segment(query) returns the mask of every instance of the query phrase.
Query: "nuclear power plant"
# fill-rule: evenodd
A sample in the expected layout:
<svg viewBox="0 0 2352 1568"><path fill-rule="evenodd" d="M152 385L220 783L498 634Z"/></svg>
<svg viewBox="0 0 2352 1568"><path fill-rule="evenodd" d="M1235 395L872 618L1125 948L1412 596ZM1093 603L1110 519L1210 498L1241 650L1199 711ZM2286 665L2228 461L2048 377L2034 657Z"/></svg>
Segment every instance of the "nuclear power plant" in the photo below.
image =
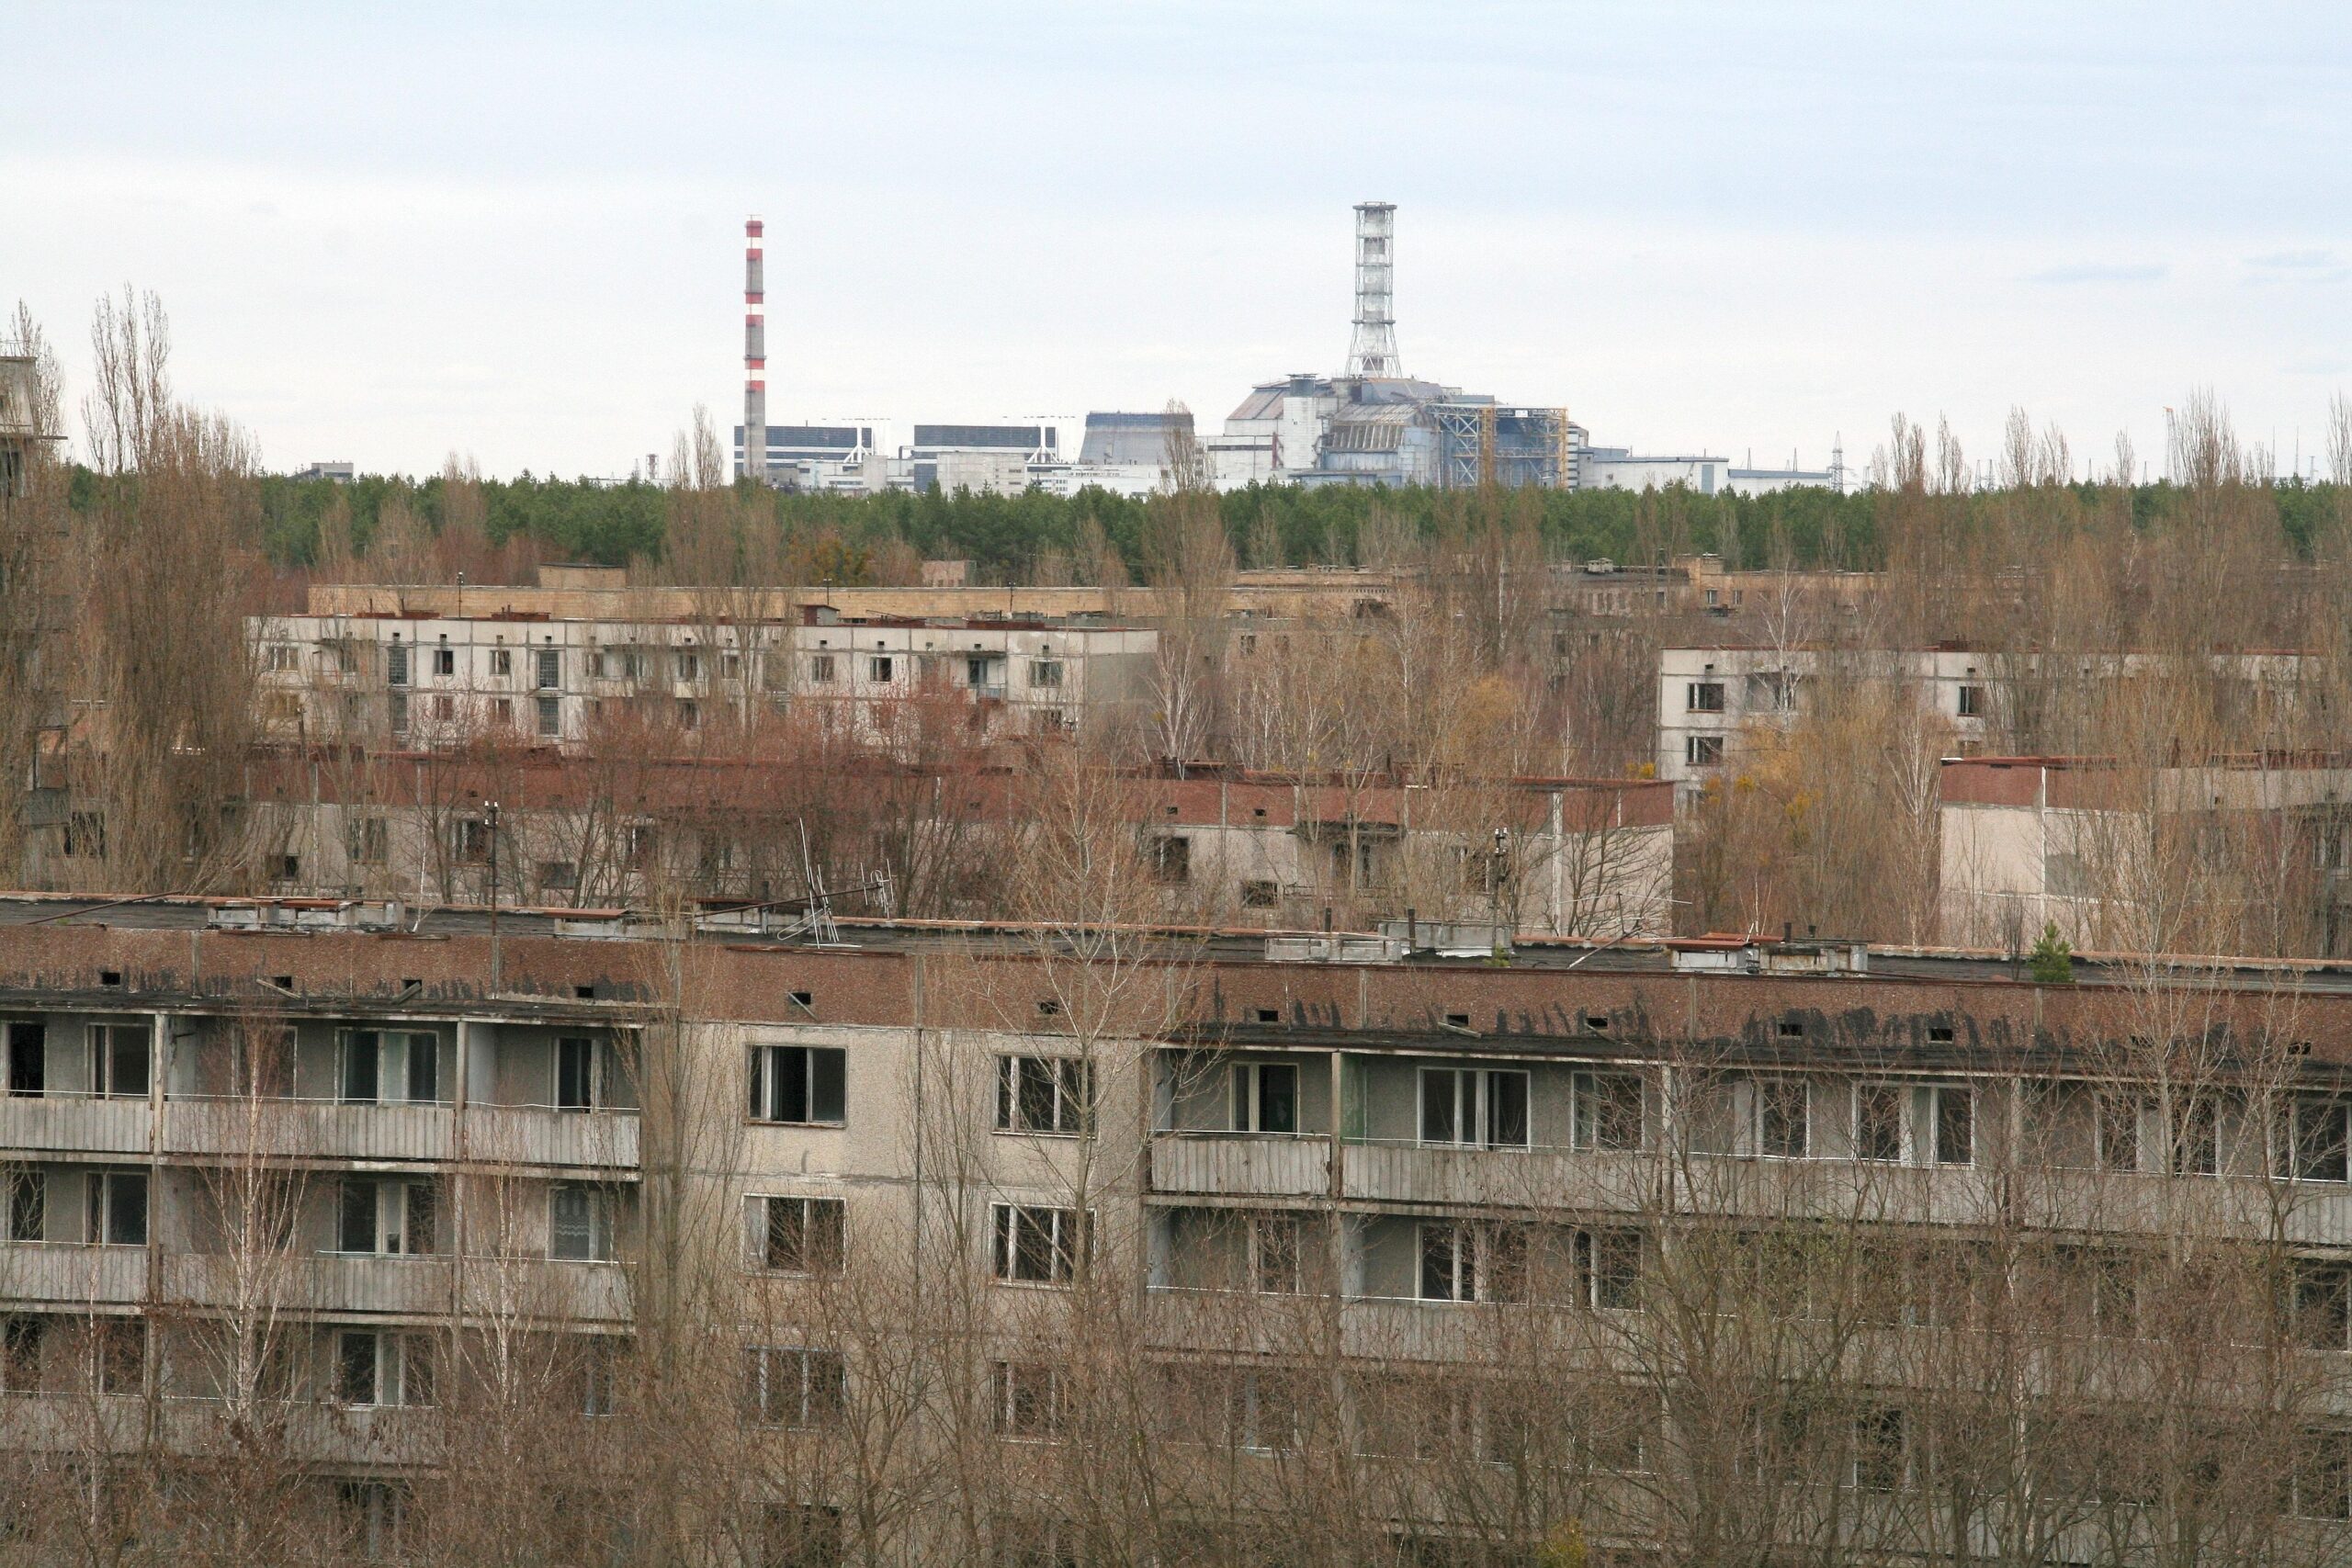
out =
<svg viewBox="0 0 2352 1568"><path fill-rule="evenodd" d="M1201 446L1218 489L1263 484L1407 488L1641 488L1681 483L1708 493L1835 483L1837 472L1745 468L1706 453L1643 457L1625 447L1595 448L1566 408L1513 402L1408 375L1399 347L1395 300L1396 206L1367 200L1355 206L1354 299L1349 351L1340 375L1300 372L1258 384ZM888 454L876 450L872 424L768 426L765 417L762 221L747 221L744 423L734 430L736 471L788 490L852 493L964 489L1008 493L1034 488L1062 495L1091 488L1139 496L1161 486L1169 437L1180 426L1186 446L1193 439L1190 413L1091 412L1078 459L1069 459L1052 423L914 425L914 438Z"/></svg>

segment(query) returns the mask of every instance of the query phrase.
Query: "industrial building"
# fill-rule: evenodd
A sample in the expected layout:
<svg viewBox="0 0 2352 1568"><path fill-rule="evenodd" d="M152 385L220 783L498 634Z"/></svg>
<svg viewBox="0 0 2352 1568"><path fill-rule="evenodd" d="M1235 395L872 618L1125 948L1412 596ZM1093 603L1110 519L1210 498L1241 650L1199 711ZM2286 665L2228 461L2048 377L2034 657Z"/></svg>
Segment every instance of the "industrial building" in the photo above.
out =
<svg viewBox="0 0 2352 1568"><path fill-rule="evenodd" d="M1224 490L1257 483L1329 484L1469 488L1484 483L1573 489L1586 434L1561 409L1510 405L1407 375L1397 347L1394 305L1394 204L1367 201L1357 206L1354 330L1345 373L1333 378L1306 372L1261 384L1227 417L1221 433L1205 443L1216 482Z"/></svg>
<svg viewBox="0 0 2352 1568"><path fill-rule="evenodd" d="M12 1454L11 1537L71 1542L94 1513L116 1544L193 1529L266 1478L274 1506L350 1542L337 1560L422 1558L525 1488L546 1494L569 1561L608 1561L648 1490L692 1485L697 1537L725 1563L1314 1561L1466 1567L1541 1560L1562 1540L1590 1562L1815 1560L2129 1562L2147 1538L2217 1542L2181 1560L2341 1561L2347 1526L2347 1105L2352 998L2340 975L2239 961L2223 978L2084 963L2070 985L2021 984L1975 955L1750 938L1454 953L1455 932L1268 935L1108 928L1077 953L1021 930L794 922L770 912L406 908L391 903L62 899L0 897L0 1008L6 1019L0 1445ZM650 1462L682 1413L695 1423L693 1464ZM2196 1057L2149 1036L2154 1016L2192 1018ZM678 1350L684 1313L718 1352Z"/></svg>

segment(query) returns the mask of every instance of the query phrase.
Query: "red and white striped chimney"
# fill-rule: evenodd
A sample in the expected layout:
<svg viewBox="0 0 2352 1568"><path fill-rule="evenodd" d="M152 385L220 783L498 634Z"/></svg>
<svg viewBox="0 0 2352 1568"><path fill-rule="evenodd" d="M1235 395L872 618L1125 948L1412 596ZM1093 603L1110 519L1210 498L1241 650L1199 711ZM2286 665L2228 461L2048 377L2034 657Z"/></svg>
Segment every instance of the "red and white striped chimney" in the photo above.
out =
<svg viewBox="0 0 2352 1568"><path fill-rule="evenodd" d="M745 343L744 474L763 483L767 479L763 298L763 222L754 215L746 220Z"/></svg>

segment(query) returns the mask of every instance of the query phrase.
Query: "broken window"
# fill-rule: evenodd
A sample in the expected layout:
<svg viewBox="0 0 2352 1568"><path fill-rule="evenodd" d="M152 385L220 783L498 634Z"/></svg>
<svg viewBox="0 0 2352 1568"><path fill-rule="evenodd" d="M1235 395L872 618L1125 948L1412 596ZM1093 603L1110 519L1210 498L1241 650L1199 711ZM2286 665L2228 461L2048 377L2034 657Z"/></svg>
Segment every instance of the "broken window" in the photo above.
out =
<svg viewBox="0 0 2352 1568"><path fill-rule="evenodd" d="M1182 885L1190 881L1190 840L1182 835L1163 835L1154 838L1152 844L1152 861L1155 878L1163 884Z"/></svg>
<svg viewBox="0 0 2352 1568"><path fill-rule="evenodd" d="M404 688L410 684L409 648L396 639L387 649L387 684L395 688Z"/></svg>
<svg viewBox="0 0 2352 1568"><path fill-rule="evenodd" d="M1277 908L1279 902L1279 886L1273 880L1252 879L1243 881L1240 890L1240 901L1243 908Z"/></svg>
<svg viewBox="0 0 2352 1568"><path fill-rule="evenodd" d="M1062 1392L1057 1371L1049 1363L999 1361L991 1369L991 1412L994 1427L1001 1436L1035 1439L1049 1439L1058 1437L1063 1427Z"/></svg>
<svg viewBox="0 0 2352 1568"><path fill-rule="evenodd" d="M1091 1064L1078 1057L1006 1056L998 1057L997 1131L1077 1135L1088 1131L1091 1121L1092 1078Z"/></svg>
<svg viewBox="0 0 2352 1568"><path fill-rule="evenodd" d="M0 1165L0 1239L15 1242L40 1242L46 1238L48 1176L40 1168L26 1165Z"/></svg>
<svg viewBox="0 0 2352 1568"><path fill-rule="evenodd" d="M1986 710L1984 687L1973 684L1964 684L1959 687L1957 694L1957 716L1965 718L1984 716Z"/></svg>
<svg viewBox="0 0 2352 1568"><path fill-rule="evenodd" d="M768 1197L751 1200L756 1232L754 1240L759 1265L771 1271L806 1275L836 1275L842 1270L845 1243L845 1201L840 1198Z"/></svg>
<svg viewBox="0 0 2352 1568"><path fill-rule="evenodd" d="M750 1116L752 1121L801 1124L840 1124L845 1122L845 1051L840 1048L770 1045L751 1048Z"/></svg>
<svg viewBox="0 0 2352 1568"><path fill-rule="evenodd" d="M1087 1225L1076 1209L997 1203L992 1206L991 1274L1000 1281L1046 1284L1066 1284L1073 1278L1082 1248L1088 1248Z"/></svg>

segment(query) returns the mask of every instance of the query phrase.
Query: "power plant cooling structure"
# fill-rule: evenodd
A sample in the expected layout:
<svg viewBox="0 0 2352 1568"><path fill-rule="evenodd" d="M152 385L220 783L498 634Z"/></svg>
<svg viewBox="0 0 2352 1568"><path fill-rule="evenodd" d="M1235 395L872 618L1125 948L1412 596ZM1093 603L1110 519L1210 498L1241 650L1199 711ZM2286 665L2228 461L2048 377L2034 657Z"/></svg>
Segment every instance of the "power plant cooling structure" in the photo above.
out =
<svg viewBox="0 0 2352 1568"><path fill-rule="evenodd" d="M757 215L750 217L745 223L745 367L743 474L764 484L767 480L763 296L763 222Z"/></svg>
<svg viewBox="0 0 2352 1568"><path fill-rule="evenodd" d="M1395 334L1393 291L1393 244L1395 204L1384 202L1365 202L1355 205L1357 245L1353 331L1347 369L1350 378L1389 378L1404 377Z"/></svg>

